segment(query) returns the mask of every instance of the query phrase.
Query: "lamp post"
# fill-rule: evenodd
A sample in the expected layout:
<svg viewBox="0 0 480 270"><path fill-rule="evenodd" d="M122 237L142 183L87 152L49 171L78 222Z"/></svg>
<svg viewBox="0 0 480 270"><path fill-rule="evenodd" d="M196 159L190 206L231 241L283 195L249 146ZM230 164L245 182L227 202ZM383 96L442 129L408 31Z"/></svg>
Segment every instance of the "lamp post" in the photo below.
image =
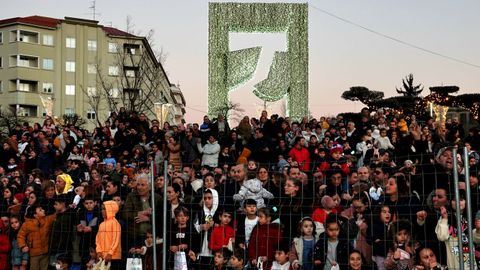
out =
<svg viewBox="0 0 480 270"><path fill-rule="evenodd" d="M157 103L154 103L154 108L155 114L160 123L160 125L163 125L163 104L159 102L155 102Z"/></svg>

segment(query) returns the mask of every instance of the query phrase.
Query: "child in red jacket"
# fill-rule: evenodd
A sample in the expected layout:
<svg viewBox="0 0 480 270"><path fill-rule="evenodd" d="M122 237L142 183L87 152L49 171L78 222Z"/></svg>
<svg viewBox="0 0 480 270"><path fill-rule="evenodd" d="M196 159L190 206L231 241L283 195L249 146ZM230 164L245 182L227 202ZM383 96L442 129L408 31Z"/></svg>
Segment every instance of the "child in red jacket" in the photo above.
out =
<svg viewBox="0 0 480 270"><path fill-rule="evenodd" d="M261 261L263 269L270 269L275 258L275 251L282 237L281 229L278 223L271 223L272 219L272 215L275 211L268 208L260 208L258 211L258 216L259 216L257 225L254 228L251 234L248 250L249 258L254 266Z"/></svg>
<svg viewBox="0 0 480 270"><path fill-rule="evenodd" d="M220 212L220 225L214 228L211 235L209 243L209 249L211 249L213 253L219 251L223 248L227 248L230 241L233 241L235 237L235 231L231 224L232 218L232 213L228 208L223 208Z"/></svg>

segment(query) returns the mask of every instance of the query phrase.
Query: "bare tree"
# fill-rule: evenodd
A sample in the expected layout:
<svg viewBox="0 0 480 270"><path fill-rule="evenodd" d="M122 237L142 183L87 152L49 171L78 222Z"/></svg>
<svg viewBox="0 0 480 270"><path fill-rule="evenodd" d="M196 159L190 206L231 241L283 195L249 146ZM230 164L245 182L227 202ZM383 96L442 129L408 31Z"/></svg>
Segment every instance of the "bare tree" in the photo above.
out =
<svg viewBox="0 0 480 270"><path fill-rule="evenodd" d="M222 115L226 119L228 119L233 122L238 122L243 118L245 110L244 109L240 107L240 103L233 103L232 101L228 101L228 102L221 106L217 107L217 110L213 112L215 118L218 115Z"/></svg>
<svg viewBox="0 0 480 270"><path fill-rule="evenodd" d="M164 103L168 103L169 88L167 76L152 48L153 44L153 30L149 31L146 37L140 37L132 34L134 31L134 27L130 17L127 17L127 31L131 36L126 37L127 42L121 47L117 47L117 51L114 55L114 64L118 70L114 77L103 70L101 62L99 60L96 66L97 76L97 96L88 95L87 101L94 110L98 113L103 103L110 112L117 112L122 106L128 111L135 111L148 113L154 115L154 103L159 102ZM162 51L161 57L166 60L166 54Z"/></svg>
<svg viewBox="0 0 480 270"><path fill-rule="evenodd" d="M0 138L3 139L9 136L15 129L16 125L23 122L23 118L19 117L15 113L10 110L1 108L0 111Z"/></svg>

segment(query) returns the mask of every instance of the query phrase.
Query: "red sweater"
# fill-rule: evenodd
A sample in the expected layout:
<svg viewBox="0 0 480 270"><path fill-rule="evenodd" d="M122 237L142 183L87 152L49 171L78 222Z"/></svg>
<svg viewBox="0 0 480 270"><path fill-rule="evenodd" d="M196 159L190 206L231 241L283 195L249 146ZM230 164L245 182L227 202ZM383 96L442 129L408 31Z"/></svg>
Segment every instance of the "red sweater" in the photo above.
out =
<svg viewBox="0 0 480 270"><path fill-rule="evenodd" d="M248 249L249 255L250 260L256 259L260 256L265 256L268 258L268 262L274 261L275 251L282 237L282 233L279 224L274 223L262 225L258 224L254 227L250 237Z"/></svg>
<svg viewBox="0 0 480 270"><path fill-rule="evenodd" d="M221 247L228 245L229 239L231 238L235 239L235 230L230 226L219 225L213 229L208 246L213 252L214 252L223 248Z"/></svg>
<svg viewBox="0 0 480 270"><path fill-rule="evenodd" d="M310 161L311 163L310 155L309 151L305 148L303 146L300 150L294 147L290 150L289 155L291 157L293 161L297 161L299 164L300 169L305 172L310 170Z"/></svg>

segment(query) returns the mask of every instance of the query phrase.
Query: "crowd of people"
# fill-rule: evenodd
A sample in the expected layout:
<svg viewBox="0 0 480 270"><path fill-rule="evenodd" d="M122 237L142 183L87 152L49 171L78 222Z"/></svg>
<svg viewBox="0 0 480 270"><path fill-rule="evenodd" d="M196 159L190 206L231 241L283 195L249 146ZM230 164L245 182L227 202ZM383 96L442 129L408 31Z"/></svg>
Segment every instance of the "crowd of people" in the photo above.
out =
<svg viewBox="0 0 480 270"><path fill-rule="evenodd" d="M169 269L310 269L332 270L355 269L399 270L456 269L463 263L466 270L480 262L480 248L473 263L469 259L469 243L480 244L480 222L478 178L480 135L475 127L466 130L455 115L439 123L430 117L403 116L382 109L372 112L365 108L349 120L341 114L335 117L307 118L297 121L264 111L258 119L245 116L236 127L231 128L222 114L212 120L205 116L202 123L172 125L148 119L144 113L128 112L113 113L103 125L90 131L71 124L61 125L48 118L42 123L20 124L4 139L0 154L0 177L2 188L0 208L0 269L99 269L106 263L113 269L152 269L156 257L161 270L164 257ZM453 156L453 148L468 150L468 160ZM459 172L459 185L454 185L454 170ZM459 237L463 244L463 258L460 258ZM468 236L468 227L474 228L472 240ZM467 210L474 218L468 225ZM469 198L472 208L467 209L466 202ZM465 193L467 183L472 192ZM161 253L165 245L167 254Z"/></svg>

